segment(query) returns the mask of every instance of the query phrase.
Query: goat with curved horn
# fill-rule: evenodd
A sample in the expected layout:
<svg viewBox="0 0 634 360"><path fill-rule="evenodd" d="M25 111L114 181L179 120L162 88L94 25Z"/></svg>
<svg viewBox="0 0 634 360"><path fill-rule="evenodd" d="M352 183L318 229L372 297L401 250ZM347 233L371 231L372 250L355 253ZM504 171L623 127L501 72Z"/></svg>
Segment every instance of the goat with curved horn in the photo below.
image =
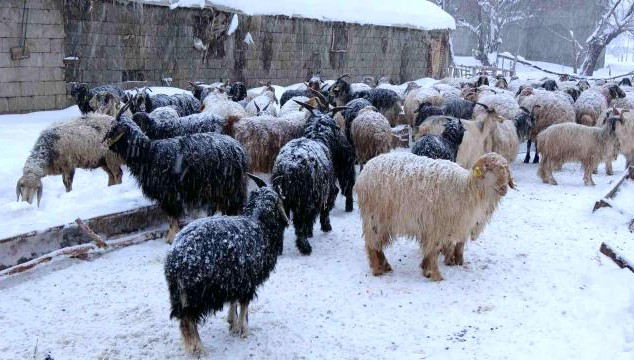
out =
<svg viewBox="0 0 634 360"><path fill-rule="evenodd" d="M266 187L267 185L265 181L259 177L247 172L247 174L256 184L259 188Z"/></svg>

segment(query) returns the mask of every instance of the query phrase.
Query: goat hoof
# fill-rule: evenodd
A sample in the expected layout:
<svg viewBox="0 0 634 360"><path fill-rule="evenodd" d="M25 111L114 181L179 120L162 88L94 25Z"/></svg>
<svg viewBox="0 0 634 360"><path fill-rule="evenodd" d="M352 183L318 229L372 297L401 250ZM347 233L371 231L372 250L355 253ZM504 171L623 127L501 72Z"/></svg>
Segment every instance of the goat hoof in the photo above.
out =
<svg viewBox="0 0 634 360"><path fill-rule="evenodd" d="M613 171L606 171L606 175L611 176L614 174Z"/></svg>
<svg viewBox="0 0 634 360"><path fill-rule="evenodd" d="M328 232L332 231L332 227L331 224L327 223L329 224L326 224L321 226L321 230L324 232Z"/></svg>
<svg viewBox="0 0 634 360"><path fill-rule="evenodd" d="M523 162L524 163L526 164L530 162L530 159L529 158L525 158Z"/></svg>
<svg viewBox="0 0 634 360"><path fill-rule="evenodd" d="M348 205L347 203L345 207L345 212L352 212L354 209L352 204Z"/></svg>
<svg viewBox="0 0 634 360"><path fill-rule="evenodd" d="M433 281L442 281L443 279L443 278L439 271L435 271L427 270L425 272L424 270L424 275L427 279L428 278Z"/></svg>
<svg viewBox="0 0 634 360"><path fill-rule="evenodd" d="M311 246L307 240L308 239L302 238L298 238L296 241L296 245L298 249L302 255L309 255L313 252Z"/></svg>

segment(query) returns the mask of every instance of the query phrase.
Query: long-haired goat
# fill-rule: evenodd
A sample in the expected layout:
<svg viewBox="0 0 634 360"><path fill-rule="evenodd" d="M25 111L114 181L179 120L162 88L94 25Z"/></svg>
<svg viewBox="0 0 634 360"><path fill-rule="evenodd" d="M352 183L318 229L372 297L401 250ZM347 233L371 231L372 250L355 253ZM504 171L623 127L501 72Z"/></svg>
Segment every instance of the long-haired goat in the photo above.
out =
<svg viewBox="0 0 634 360"><path fill-rule="evenodd" d="M421 156L425 156L432 159L443 159L455 162L459 147L463 140L465 129L460 119L450 118L446 118L443 132L439 135L427 134L417 140L412 149L412 153Z"/></svg>
<svg viewBox="0 0 634 360"><path fill-rule="evenodd" d="M544 183L558 185L552 174L553 169L567 162L578 162L582 164L584 172L584 183L587 187L596 185L592 178L592 173L602 161L606 161L606 172L611 175L612 171L611 165L617 144L616 128L623 126L623 119L612 117L607 120L602 127L589 126L572 123L559 124L551 126L540 133L537 137L537 148L542 157L538 171L538 175Z"/></svg>
<svg viewBox="0 0 634 360"><path fill-rule="evenodd" d="M350 132L356 154L361 170L362 170L365 163L374 157L388 152L395 147L395 138L398 139L392 132L389 122L386 118L373 107L366 107L360 111L351 126Z"/></svg>
<svg viewBox="0 0 634 360"><path fill-rule="evenodd" d="M102 168L109 175L108 186L122 183L122 173L121 166L125 163L119 156L101 145L101 141L109 129L112 121L112 117L105 115L91 113L83 117L77 117L65 122L54 124L42 131L25 163L22 176L18 181L16 187L17 200L21 199L31 204L36 194L38 207L40 205L43 189L41 178L50 175L61 175L66 191L71 192L75 168L90 169Z"/></svg>
<svg viewBox="0 0 634 360"><path fill-rule="evenodd" d="M265 282L275 267L279 250L283 243L284 230L288 223L281 196L270 188L266 187L263 180L253 177L261 188L252 191L244 212L238 216L219 216L200 219L189 224L176 236L173 246L167 253L164 270L170 296L171 310L170 317L179 319L182 338L186 350L191 353L198 354L204 351L198 331L198 324L207 316L223 309L225 303L230 303L228 320L232 334L247 337L248 305L255 298L257 288ZM239 317L236 310L239 303L240 311Z"/></svg>
<svg viewBox="0 0 634 360"><path fill-rule="evenodd" d="M84 83L79 84L75 83L71 87L70 94L74 99L82 114L95 111L96 109L91 106L90 103L91 99L99 92L107 92L117 96L121 101L126 102L128 101L128 95L120 88L113 85L105 85L94 87L93 89L89 89L88 85Z"/></svg>
<svg viewBox="0 0 634 360"><path fill-rule="evenodd" d="M247 157L244 149L236 140L224 135L213 133L196 134L160 140L150 140L131 119L121 116L129 105L127 103L104 138L109 148L124 159L131 173L137 181L144 195L157 202L161 208L171 219L167 241L171 242L179 228L178 221L186 209L206 209L211 215L217 210L229 215L234 215L240 212L246 201L247 165Z"/></svg>
<svg viewBox="0 0 634 360"><path fill-rule="evenodd" d="M201 107L201 102L193 96L188 94L180 94L168 95L162 94L150 95L151 89L146 87L133 96L129 102L132 113L141 112L151 112L156 108L168 106L172 107L176 110L180 117L187 116L198 112Z"/></svg>
<svg viewBox="0 0 634 360"><path fill-rule="evenodd" d="M626 97L625 93L617 84L608 84L601 86L594 86L583 92L574 104L574 108L576 115L576 122L580 124L591 126L602 125L604 115L607 111L612 100Z"/></svg>
<svg viewBox="0 0 634 360"><path fill-rule="evenodd" d="M392 270L383 251L384 247L390 244L399 236L413 237L419 242L423 256L421 266L424 276L436 281L443 280L437 265L437 257L442 250L445 254L445 262L449 265L463 264L464 244L469 237L475 240L491 217L498 204L510 187L514 188L507 161L498 154L488 153L479 158L471 170L467 170L454 163L444 160L435 160L404 152L393 152L375 158L368 162L359 177L355 188L358 198L366 249L372 273L376 276Z"/></svg>
<svg viewBox="0 0 634 360"><path fill-rule="evenodd" d="M296 244L300 252L305 255L309 255L313 251L307 239L313 236L313 225L319 214L322 231L327 232L332 230L329 217L330 210L333 208L337 193L335 166L333 162L333 153L337 150L340 133L335 122L330 115L324 114L316 110L308 104L303 104L311 113L303 137L291 141L282 148L274 164L272 176L272 182L275 188L279 187L285 196L284 203L287 214L291 214L296 236Z"/></svg>

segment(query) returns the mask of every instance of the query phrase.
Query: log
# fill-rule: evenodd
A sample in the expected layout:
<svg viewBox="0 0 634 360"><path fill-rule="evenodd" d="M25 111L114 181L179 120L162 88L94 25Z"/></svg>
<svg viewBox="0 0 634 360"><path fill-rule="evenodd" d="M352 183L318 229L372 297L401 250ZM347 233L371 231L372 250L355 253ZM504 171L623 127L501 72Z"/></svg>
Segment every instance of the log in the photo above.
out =
<svg viewBox="0 0 634 360"><path fill-rule="evenodd" d="M61 249L24 263L0 271L0 278L11 275L24 272L34 268L40 264L47 263L54 259L62 257L77 257L92 254L103 254L112 250L122 248L151 240L157 239L166 236L167 230L156 230L130 236L119 239L108 241L102 241L104 247L101 247L96 244L86 244L78 245ZM99 235L94 234L100 239Z"/></svg>
<svg viewBox="0 0 634 360"><path fill-rule="evenodd" d="M78 217L75 221L80 229L88 236L94 241L97 246L98 247L102 249L107 247L108 245L104 240L89 227L79 218Z"/></svg>
<svg viewBox="0 0 634 360"><path fill-rule="evenodd" d="M633 272L634 272L634 266L629 261L618 254L608 245L606 243L602 243L600 247L600 252L605 255L611 259L621 268L626 268Z"/></svg>
<svg viewBox="0 0 634 360"><path fill-rule="evenodd" d="M608 207L612 207L608 199L613 199L617 194L620 189L621 185L623 184L626 179L631 179L634 174L634 167L629 167L628 171L624 174L621 178L611 189L604 197L604 198L596 202L592 211L593 212L601 208Z"/></svg>

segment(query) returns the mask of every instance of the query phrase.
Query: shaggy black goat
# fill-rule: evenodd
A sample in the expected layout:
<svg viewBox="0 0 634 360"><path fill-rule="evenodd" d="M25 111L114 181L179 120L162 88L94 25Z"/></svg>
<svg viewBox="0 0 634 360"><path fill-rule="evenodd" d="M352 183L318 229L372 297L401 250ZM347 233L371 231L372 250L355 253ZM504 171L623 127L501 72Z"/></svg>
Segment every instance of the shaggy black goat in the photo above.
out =
<svg viewBox="0 0 634 360"><path fill-rule="evenodd" d="M455 162L459 147L462 142L465 130L465 129L460 119L448 118L443 132L440 136L427 134L421 137L413 146L412 153L421 156L425 156L432 159L443 159Z"/></svg>
<svg viewBox="0 0 634 360"><path fill-rule="evenodd" d="M415 112L416 116L415 122L415 126L420 126L425 120L431 116L441 115L445 115L443 107L438 107L433 105L429 102L422 102L418 108Z"/></svg>
<svg viewBox="0 0 634 360"><path fill-rule="evenodd" d="M353 92L350 84L343 79L350 74L346 74L339 77L331 89L336 105L340 106L346 104L354 99L361 98L368 100L375 108L389 120L391 125L394 126L401 110L401 102L398 94L394 91L389 89L377 88L355 92Z"/></svg>
<svg viewBox="0 0 634 360"><path fill-rule="evenodd" d="M244 212L239 216L222 216L199 219L186 226L177 236L173 246L167 253L164 270L170 296L171 310L170 317L179 319L182 338L186 351L196 354L204 352L197 326L207 316L221 310L226 302L230 304L228 320L232 334L247 337L248 305L255 298L257 288L266 281L276 264L279 250L283 244L284 229L289 223L282 204L281 196L270 188L265 187L264 181L251 175L261 188L252 191ZM241 314L237 315L237 304Z"/></svg>
<svg viewBox="0 0 634 360"><path fill-rule="evenodd" d="M131 105L130 109L132 113L143 112L151 112L155 109L161 107L170 106L174 108L180 117L187 116L198 112L201 106L201 102L193 96L188 94L177 94L171 95L159 94L151 96L148 92L151 89L145 88L137 93L130 101Z"/></svg>
<svg viewBox="0 0 634 360"><path fill-rule="evenodd" d="M247 89L243 82L234 82L230 87L228 91L228 95L231 100L235 102L239 102L243 100L247 97Z"/></svg>
<svg viewBox="0 0 634 360"><path fill-rule="evenodd" d="M556 81L551 79L544 81L541 86L544 89L548 91L554 91L559 89L559 88Z"/></svg>
<svg viewBox="0 0 634 360"><path fill-rule="evenodd" d="M234 139L224 135L212 133L197 134L161 140L150 140L131 119L121 116L128 109L129 103L121 109L113 126L104 138L110 149L124 159L131 173L137 181L144 195L153 200L157 201L162 210L171 218L170 230L167 237L169 243L179 229L178 220L186 209L206 209L211 215L217 210L230 215L239 213L246 202L247 158L244 148Z"/></svg>
<svg viewBox="0 0 634 360"><path fill-rule="evenodd" d="M163 139L192 134L211 132L222 133L225 126L225 120L212 113L198 113L183 117L179 117L171 119L158 119L150 114L143 112L139 112L133 115L132 119L147 136L152 140L159 139Z"/></svg>
<svg viewBox="0 0 634 360"><path fill-rule="evenodd" d="M458 118L463 119L470 119L473 117L473 113L476 103L468 100L455 98L449 98L451 99L446 99L443 108L444 115Z"/></svg>
<svg viewBox="0 0 634 360"><path fill-rule="evenodd" d="M632 85L632 83L630 79L626 77L622 78L618 84L620 86L627 86L631 87Z"/></svg>
<svg viewBox="0 0 634 360"><path fill-rule="evenodd" d="M304 133L304 137L290 141L281 150L275 161L272 174L272 182L275 187L279 187L285 196L284 205L288 214L292 214L292 218L296 236L296 244L300 252L305 255L309 255L312 250L308 240L313 234L313 224L319 214L322 231L327 232L332 230L329 217L330 211L333 207L338 191L336 184L336 167L333 163L334 156L342 149L338 149L340 136L338 127L330 115L319 112L308 104L296 102L304 107L311 113ZM335 107L334 111L342 110Z"/></svg>
<svg viewBox="0 0 634 360"><path fill-rule="evenodd" d="M520 107L520 112L516 116L514 120L515 125L518 137L520 142L527 140L532 129L535 123L535 118L534 109L542 106L539 105L535 105L532 112L524 107ZM529 158L530 156L530 152L528 152Z"/></svg>
<svg viewBox="0 0 634 360"><path fill-rule="evenodd" d="M329 105L328 96L328 92L324 92L319 90L320 89L315 90L314 88L309 86L306 90L286 90L282 95L280 102L280 106L282 106L287 102L294 97L306 97L310 98L313 97L317 97L325 105Z"/></svg>
<svg viewBox="0 0 634 360"><path fill-rule="evenodd" d="M353 212L353 188L355 183L356 174L354 164L355 166L356 157L355 150L351 143L338 130L336 145L333 152L333 163L336 176L342 195L346 198L345 207L346 212Z"/></svg>
<svg viewBox="0 0 634 360"><path fill-rule="evenodd" d="M70 92L82 114L95 111L89 104L90 100L99 92L106 92L115 95L123 102L127 102L129 98L125 92L119 87L112 85L106 85L100 86L90 89L86 83L76 84L76 83L72 85Z"/></svg>

